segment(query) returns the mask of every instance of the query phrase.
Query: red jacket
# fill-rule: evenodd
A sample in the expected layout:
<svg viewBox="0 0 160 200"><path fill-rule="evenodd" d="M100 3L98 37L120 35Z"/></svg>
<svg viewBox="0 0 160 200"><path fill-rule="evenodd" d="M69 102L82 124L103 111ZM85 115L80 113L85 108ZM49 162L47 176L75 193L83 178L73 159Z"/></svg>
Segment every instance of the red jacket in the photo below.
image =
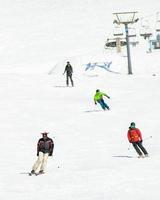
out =
<svg viewBox="0 0 160 200"><path fill-rule="evenodd" d="M134 129L129 129L128 132L128 134L127 134L129 142L134 143L135 142L142 141L142 136L140 130L137 128L132 128Z"/></svg>

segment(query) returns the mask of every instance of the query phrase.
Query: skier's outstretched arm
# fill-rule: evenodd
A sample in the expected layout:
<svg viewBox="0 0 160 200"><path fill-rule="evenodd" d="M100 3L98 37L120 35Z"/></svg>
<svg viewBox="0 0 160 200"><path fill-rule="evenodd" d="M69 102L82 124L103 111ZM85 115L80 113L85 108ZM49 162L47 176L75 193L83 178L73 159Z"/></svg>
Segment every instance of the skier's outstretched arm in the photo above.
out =
<svg viewBox="0 0 160 200"><path fill-rule="evenodd" d="M103 93L103 95L110 99L110 96L106 95L108 94Z"/></svg>

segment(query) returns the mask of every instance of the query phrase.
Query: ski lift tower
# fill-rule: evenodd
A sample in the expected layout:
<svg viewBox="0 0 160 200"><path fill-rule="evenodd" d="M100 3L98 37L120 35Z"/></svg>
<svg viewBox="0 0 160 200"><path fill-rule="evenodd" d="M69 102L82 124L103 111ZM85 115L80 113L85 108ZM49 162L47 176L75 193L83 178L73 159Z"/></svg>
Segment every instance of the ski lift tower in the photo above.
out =
<svg viewBox="0 0 160 200"><path fill-rule="evenodd" d="M132 24L138 21L140 19L136 18L135 20L135 16L137 12L121 12L117 13L114 13L112 14L116 16L116 18L113 23L119 24L123 24L125 26L126 40L127 46L127 50L128 66L128 74L131 75L132 73L131 59L130 54L129 38L129 36L128 25L131 24Z"/></svg>

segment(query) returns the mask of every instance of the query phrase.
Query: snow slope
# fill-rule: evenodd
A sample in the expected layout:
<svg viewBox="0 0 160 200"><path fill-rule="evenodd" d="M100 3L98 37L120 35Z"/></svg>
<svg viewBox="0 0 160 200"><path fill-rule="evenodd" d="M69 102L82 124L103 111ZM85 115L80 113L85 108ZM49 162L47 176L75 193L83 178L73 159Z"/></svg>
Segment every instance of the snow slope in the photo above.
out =
<svg viewBox="0 0 160 200"><path fill-rule="evenodd" d="M62 200L134 200L151 199L156 200L160 198L159 188L160 182L160 175L159 170L160 166L159 127L160 93L159 89L160 81L160 58L158 50L148 55L141 44L137 47L131 49L131 56L134 75L127 76L126 50L118 55L112 51L103 51L103 47L106 36L105 29L109 32L112 25L112 10L116 12L122 3L115 0L110 4L103 0L97 1L54 1L48 0L18 1L1 1L0 14L1 33L0 68L0 120L1 139L0 152L0 199L7 200L34 200L51 199ZM36 159L36 145L42 131L49 131L55 143L54 156L48 160L47 173L43 176L31 177L27 175ZM136 153L128 142L126 136L129 125L134 120L143 133L144 145L150 154L150 158L138 159ZM151 12L150 7L155 2L152 12L155 12L160 2L155 0L151 2L137 1L132 2L125 0L124 9L138 8L143 14ZM104 112L98 105L94 106L93 96L97 88L107 93L112 98L106 100L112 110ZM66 60L70 60L73 65L75 87L65 87L65 78L62 74ZM104 62L112 60L111 70L120 74L112 73L96 67L94 71L85 72L84 65L89 62Z"/></svg>

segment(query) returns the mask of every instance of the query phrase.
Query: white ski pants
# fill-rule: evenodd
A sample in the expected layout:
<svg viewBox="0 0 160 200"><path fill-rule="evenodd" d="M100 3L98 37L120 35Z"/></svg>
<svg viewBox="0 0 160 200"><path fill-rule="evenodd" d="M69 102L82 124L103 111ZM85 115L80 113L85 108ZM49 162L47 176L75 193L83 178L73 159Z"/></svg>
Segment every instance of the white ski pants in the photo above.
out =
<svg viewBox="0 0 160 200"><path fill-rule="evenodd" d="M39 152L39 155L37 160L34 165L32 169L33 171L34 169L35 173L39 173L39 171L43 170L44 172L47 164L47 160L49 155L48 153Z"/></svg>

